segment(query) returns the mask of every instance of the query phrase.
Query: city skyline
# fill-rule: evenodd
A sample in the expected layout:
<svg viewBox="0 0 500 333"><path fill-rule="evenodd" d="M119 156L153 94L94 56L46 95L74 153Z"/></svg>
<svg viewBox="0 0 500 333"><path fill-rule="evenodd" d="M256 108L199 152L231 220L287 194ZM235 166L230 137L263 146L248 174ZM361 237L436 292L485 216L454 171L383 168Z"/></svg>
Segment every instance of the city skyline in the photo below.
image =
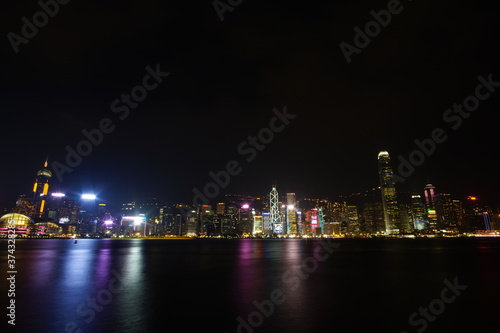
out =
<svg viewBox="0 0 500 333"><path fill-rule="evenodd" d="M365 237L375 235L396 236L422 234L443 234L455 235L480 231L488 233L495 232L500 228L500 211L496 201L493 205L476 196L460 197L437 189L433 184L427 183L420 192L396 190L397 176L393 171L389 152L381 151L377 154L379 186L360 193L353 193L332 198L307 198L292 192L279 192L276 180L271 183L268 193L257 196L222 193L233 175L239 174L234 163L228 163L227 171L211 173L212 181L204 186L201 191L195 187L192 201L165 201L159 198L140 198L116 204L108 201L98 193L91 191L80 193L66 193L50 190L54 176L47 160L36 174L31 196L23 194L18 197L15 208L7 209L1 218L2 224L15 219L19 233L39 236L52 235L86 234L94 237L153 236L221 237L278 236L296 237L321 236Z"/></svg>

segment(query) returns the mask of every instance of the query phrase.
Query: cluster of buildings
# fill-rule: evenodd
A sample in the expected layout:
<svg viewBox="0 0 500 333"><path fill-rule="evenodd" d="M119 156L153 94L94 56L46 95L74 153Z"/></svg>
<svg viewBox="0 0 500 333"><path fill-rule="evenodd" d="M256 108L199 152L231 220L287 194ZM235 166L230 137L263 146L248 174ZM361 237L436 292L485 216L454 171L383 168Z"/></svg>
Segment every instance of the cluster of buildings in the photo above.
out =
<svg viewBox="0 0 500 333"><path fill-rule="evenodd" d="M21 195L18 199L14 210L0 218L0 233L6 233L9 222L15 224L17 233L27 236L37 236L124 237L347 237L438 235L461 235L465 234L500 235L500 212L485 204L473 195L461 200L448 193L439 192L432 184L426 184L419 193L397 191L388 152L382 150L378 155L378 169L380 185L361 193L355 193L331 199L298 198L295 193L280 194L274 182L268 194L258 197L226 194L223 200L209 204L197 204L167 203L154 199L144 202L125 202L119 207L110 207L93 194L82 194L74 195L50 191L51 174L47 161L37 174L31 195Z"/></svg>

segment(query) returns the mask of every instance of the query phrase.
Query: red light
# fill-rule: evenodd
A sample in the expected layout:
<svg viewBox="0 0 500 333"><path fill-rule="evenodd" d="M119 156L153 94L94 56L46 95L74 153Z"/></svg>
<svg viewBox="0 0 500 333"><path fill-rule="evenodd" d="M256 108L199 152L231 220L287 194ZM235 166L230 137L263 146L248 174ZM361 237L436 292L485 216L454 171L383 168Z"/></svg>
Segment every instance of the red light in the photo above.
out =
<svg viewBox="0 0 500 333"><path fill-rule="evenodd" d="M473 201L477 200L477 197L473 196L469 196L468 199Z"/></svg>

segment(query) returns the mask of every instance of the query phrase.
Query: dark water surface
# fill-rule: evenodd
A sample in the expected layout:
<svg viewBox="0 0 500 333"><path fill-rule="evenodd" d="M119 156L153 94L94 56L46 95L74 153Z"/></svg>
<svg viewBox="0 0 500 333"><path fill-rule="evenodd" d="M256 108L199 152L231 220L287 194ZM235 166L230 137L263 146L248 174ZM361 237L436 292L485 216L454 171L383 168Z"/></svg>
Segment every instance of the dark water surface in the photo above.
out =
<svg viewBox="0 0 500 333"><path fill-rule="evenodd" d="M14 332L201 332L238 332L238 316L247 323L240 325L239 332L403 332L500 332L500 239L453 239L385 240L381 239L331 240L321 246L317 240L201 240L106 240L80 239L76 245L70 240L16 240L16 327L9 329L4 309L2 326ZM429 312L429 320L422 315L415 316L413 327L408 318L421 307L428 308L431 303L437 316ZM466 285L468 289L456 292L443 291L447 286L443 281L447 278L452 284L456 277L459 285ZM2 274L6 277L7 261L6 254L0 264ZM2 304L7 307L7 292L2 292ZM2 253L6 253L7 241L1 240ZM3 291L9 289L4 277L1 284ZM331 242L340 245L332 254ZM443 293L448 303L441 301Z"/></svg>

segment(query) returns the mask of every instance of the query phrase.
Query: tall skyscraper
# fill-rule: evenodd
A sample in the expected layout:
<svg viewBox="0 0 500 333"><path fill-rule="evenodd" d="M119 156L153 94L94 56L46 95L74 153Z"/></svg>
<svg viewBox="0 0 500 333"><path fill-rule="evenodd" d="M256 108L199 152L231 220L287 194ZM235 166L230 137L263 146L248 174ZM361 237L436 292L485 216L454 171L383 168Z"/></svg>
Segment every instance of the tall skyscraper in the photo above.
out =
<svg viewBox="0 0 500 333"><path fill-rule="evenodd" d="M49 186L49 182L53 174L47 169L48 165L47 159L42 169L37 172L37 176L33 186L33 204L35 209L33 218L37 219L38 217L39 219L44 217L46 206L46 202L48 194Z"/></svg>
<svg viewBox="0 0 500 333"><path fill-rule="evenodd" d="M273 182L272 189L270 193L270 219L273 226L273 232L276 234L282 234L283 232L283 226L281 222L279 210L279 206L278 193L276 187L276 182Z"/></svg>
<svg viewBox="0 0 500 333"><path fill-rule="evenodd" d="M347 232L352 235L358 235L360 231L359 218L358 214L357 207L353 205L349 205L348 207L347 205L347 218L348 216Z"/></svg>
<svg viewBox="0 0 500 333"><path fill-rule="evenodd" d="M426 213L425 207L420 195L414 194L416 195L412 195L411 207L412 209L412 218L414 225L414 229L419 230L421 230L426 229L428 224L426 218L427 214Z"/></svg>
<svg viewBox="0 0 500 333"><path fill-rule="evenodd" d="M385 230L387 234L395 234L399 232L398 223L399 223L398 214L398 207L396 191L394 181L394 176L390 161L389 153L386 151L380 151L378 155L378 167L382 200L384 212Z"/></svg>
<svg viewBox="0 0 500 333"><path fill-rule="evenodd" d="M436 210L438 221L438 226L440 229L453 230L458 228L458 221L455 220L454 212L454 208L453 201L449 193L441 193L436 196Z"/></svg>
<svg viewBox="0 0 500 333"><path fill-rule="evenodd" d="M436 194L435 187L431 184L427 184L424 189L424 196L425 204L427 212L427 219L429 224L429 228L432 230L437 230L438 228L438 219L436 209Z"/></svg>
<svg viewBox="0 0 500 333"><path fill-rule="evenodd" d="M296 214L297 209L297 205L295 195L295 193L287 193L287 208L286 212L287 234L292 235L297 235L298 233L297 212Z"/></svg>

